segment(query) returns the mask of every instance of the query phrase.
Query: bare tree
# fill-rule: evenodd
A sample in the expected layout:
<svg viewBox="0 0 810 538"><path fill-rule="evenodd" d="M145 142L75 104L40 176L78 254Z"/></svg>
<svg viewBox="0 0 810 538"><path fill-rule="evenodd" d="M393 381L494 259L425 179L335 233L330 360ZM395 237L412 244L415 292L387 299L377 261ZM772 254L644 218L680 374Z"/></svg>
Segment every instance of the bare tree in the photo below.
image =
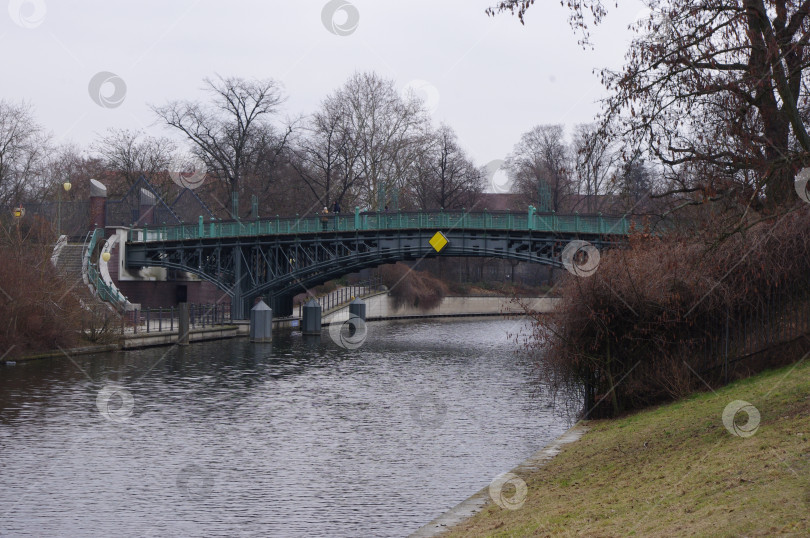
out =
<svg viewBox="0 0 810 538"><path fill-rule="evenodd" d="M410 186L421 209L452 209L471 208L476 202L483 189L483 172L477 168L459 145L455 132L446 124L430 135L429 144L421 154L414 166L416 172Z"/></svg>
<svg viewBox="0 0 810 538"><path fill-rule="evenodd" d="M645 0L653 15L634 26L638 36L631 44L625 67L619 71L603 71L603 81L611 94L605 105L608 123L618 127L611 132L627 137L671 168L671 180L691 179L695 182L675 185L672 192L694 197L696 202L732 197L753 206L764 191L766 204L777 207L797 199L793 186L796 171L810 162L810 136L805 125L810 116L808 64L810 40L810 6L806 1L765 0ZM607 11L600 0L580 0L568 3L573 26L587 33L588 19L598 25ZM503 0L488 12L517 11L521 19L534 0ZM689 168L698 173L680 174L681 167Z"/></svg>
<svg viewBox="0 0 810 538"><path fill-rule="evenodd" d="M50 147L50 141L40 125L35 121L31 106L25 103L17 104L4 100L0 100L0 205L17 204L28 198L37 196L47 185L47 179L44 174L47 162L46 158Z"/></svg>
<svg viewBox="0 0 810 538"><path fill-rule="evenodd" d="M41 201L48 199L53 200L60 196L66 199L80 200L89 197L89 179L97 179L108 185L110 176L103 161L99 157L90 155L79 146L74 144L64 144L51 149L46 168L45 174L49 181L47 190L43 190ZM63 190L63 184L67 182L71 183L71 190L66 194Z"/></svg>
<svg viewBox="0 0 810 538"><path fill-rule="evenodd" d="M333 201L342 204L350 199L354 201L365 176L361 161L364 149L362 142L352 124L352 115L347 102L338 92L327 97L322 103L319 110L311 116L307 122L304 136L298 137L293 146L294 158L291 163L298 176L306 185L317 200L318 209L323 206L332 207Z"/></svg>
<svg viewBox="0 0 810 538"><path fill-rule="evenodd" d="M383 79L374 73L355 73L336 94L337 98L345 102L349 126L362 149L359 159L359 165L362 169L364 178L362 200L368 208L378 208L385 205L396 189L405 188L407 171L412 167L420 152L420 143L426 127L426 118L423 103L415 98L402 98L396 90L392 80Z"/></svg>
<svg viewBox="0 0 810 538"><path fill-rule="evenodd" d="M589 19L595 24L599 24L606 14L607 10L601 0L569 0L566 4L570 10L569 23L574 30L581 34L580 44L584 46L590 44L589 37ZM521 24L525 23L525 15L529 8L534 4L536 0L500 0L494 6L487 9L486 13L491 16L503 12L508 11L513 14L517 14Z"/></svg>
<svg viewBox="0 0 810 538"><path fill-rule="evenodd" d="M283 130L276 129L270 125L263 125L255 137L255 144L250 165L242 178L242 191L248 193L255 194L258 199L259 206L268 209L274 206L278 209L274 192L278 182L289 182L294 175L290 166L292 159L289 144L297 119L286 125Z"/></svg>
<svg viewBox="0 0 810 538"><path fill-rule="evenodd" d="M516 190L524 195L528 202L536 204L538 209L548 211L562 211L569 195L574 191L571 175L571 162L569 149L564 139L564 125L538 125L522 135L506 162L510 175L514 178Z"/></svg>
<svg viewBox="0 0 810 538"><path fill-rule="evenodd" d="M779 205L796 199L793 185L795 170L810 158L810 141L802 117L802 110L808 111L805 51L810 23L807 5L777 0L712 1L699 4L689 0L672 0L660 6L652 4L653 16L639 25L640 38L634 40L627 66L620 72L605 71L603 77L612 95L607 103L608 113L620 118L620 130L646 146L648 151L670 167L697 164L701 171L699 184L679 185L679 192L713 192L723 195L738 195L746 180L745 170L756 171L756 183L749 186L758 194L763 188L770 205Z"/></svg>
<svg viewBox="0 0 810 538"><path fill-rule="evenodd" d="M228 78L218 77L214 79L205 79L205 88L211 96L211 102L175 101L161 107L152 107L155 114L169 126L181 131L193 145L198 156L204 160L211 175L227 186L230 193L239 193L242 188L242 180L258 170L267 170L266 164L279 156L287 142L291 129L287 128L285 134L278 134L270 121L284 100L280 86L275 80L248 80L234 77ZM268 182L271 178L266 176L261 179Z"/></svg>
<svg viewBox="0 0 810 538"><path fill-rule="evenodd" d="M621 163L614 177L614 187L621 198L625 211L632 211L637 209L649 196L653 192L654 182L654 175L648 164L640 154L633 154Z"/></svg>
<svg viewBox="0 0 810 538"><path fill-rule="evenodd" d="M574 205L572 209L591 213L604 210L607 206L603 201L604 195L610 194L612 187L611 179L614 175L620 160L620 153L609 138L602 136L596 124L581 124L576 127L573 136L572 150L574 161L575 178L578 194L583 195L582 202Z"/></svg>
<svg viewBox="0 0 810 538"><path fill-rule="evenodd" d="M150 137L139 131L123 129L110 129L92 146L96 153L100 156L107 171L114 175L114 182L112 192L125 190L135 184L141 176L145 176L156 189L165 197L171 182L166 173L173 155L177 148L173 141L163 137Z"/></svg>

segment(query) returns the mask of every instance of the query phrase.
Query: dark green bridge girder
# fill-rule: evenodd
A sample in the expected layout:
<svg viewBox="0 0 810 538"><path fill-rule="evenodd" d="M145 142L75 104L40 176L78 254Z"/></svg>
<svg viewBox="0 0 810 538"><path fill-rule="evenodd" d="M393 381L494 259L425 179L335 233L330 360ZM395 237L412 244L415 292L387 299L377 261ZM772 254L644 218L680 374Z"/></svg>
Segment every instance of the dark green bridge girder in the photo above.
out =
<svg viewBox="0 0 810 538"><path fill-rule="evenodd" d="M255 297L265 296L277 316L291 315L293 297L311 287L361 269L401 261L440 256L495 257L562 267L560 255L567 244L574 239L586 240L600 250L624 243L631 223L622 217L543 215L541 222L531 207L528 213L505 212L384 214L379 213L297 219L271 219L256 222L214 223L131 231L126 247L126 265L132 269L155 266L187 271L213 283L231 298L235 318L247 319ZM438 254L428 242L438 230L450 241Z"/></svg>

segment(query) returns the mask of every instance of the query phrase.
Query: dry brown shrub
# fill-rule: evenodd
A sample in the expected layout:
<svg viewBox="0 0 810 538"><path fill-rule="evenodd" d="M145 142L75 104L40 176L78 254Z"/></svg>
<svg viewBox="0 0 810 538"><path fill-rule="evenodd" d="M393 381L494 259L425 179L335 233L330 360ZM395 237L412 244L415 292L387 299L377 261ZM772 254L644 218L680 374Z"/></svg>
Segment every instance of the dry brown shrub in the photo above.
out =
<svg viewBox="0 0 810 538"><path fill-rule="evenodd" d="M3 261L0 265L0 344L0 356L5 354L5 360L39 352L71 347L77 343L81 308L78 298L71 292L70 285L61 278L51 263L52 239L47 229L36 226L26 228L15 222L0 223L0 257Z"/></svg>
<svg viewBox="0 0 810 538"><path fill-rule="evenodd" d="M542 349L553 386L586 391L586 411L600 402L592 415L601 416L683 395L704 384L696 374L704 367L705 355L693 351L715 336L712 331L729 312L746 314L761 306L775 291L806 297L805 281L810 273L810 206L802 205L789 212L729 235L723 235L710 229L696 235L656 237L638 231L631 236L628 247L604 252L597 270L592 276L584 278L566 274L558 289L563 301L551 316L534 315L534 347Z"/></svg>
<svg viewBox="0 0 810 538"><path fill-rule="evenodd" d="M448 292L447 286L429 272L413 270L403 263L380 266L380 273L383 284L389 288L389 295L393 297L397 307L404 306L409 306L425 310L433 309L439 305Z"/></svg>
<svg viewBox="0 0 810 538"><path fill-rule="evenodd" d="M122 321L121 316L107 305L100 302L88 293L79 294L87 297L81 311L81 334L84 340L96 344L109 344L117 342L121 337Z"/></svg>

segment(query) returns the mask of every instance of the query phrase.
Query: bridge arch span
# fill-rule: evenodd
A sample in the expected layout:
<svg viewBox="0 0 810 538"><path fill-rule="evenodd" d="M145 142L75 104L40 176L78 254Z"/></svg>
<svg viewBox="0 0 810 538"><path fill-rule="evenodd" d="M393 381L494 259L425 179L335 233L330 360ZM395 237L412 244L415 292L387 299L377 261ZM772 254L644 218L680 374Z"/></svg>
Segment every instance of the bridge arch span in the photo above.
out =
<svg viewBox="0 0 810 538"><path fill-rule="evenodd" d="M267 296L276 315L283 316L292 314L292 298L306 289L344 275L364 269L390 263L436 257L492 257L562 267L561 254L568 242L575 239L586 240L601 250L622 244L627 237L618 235L538 232L533 230L500 230L467 228L443 231L448 243L439 253L429 244L436 230L398 230L334 231L288 235L259 235L251 237L235 237L199 238L187 240L130 242L127 246L126 265L131 268L158 266L187 271L213 283L230 296L235 319L247 319L255 297Z"/></svg>

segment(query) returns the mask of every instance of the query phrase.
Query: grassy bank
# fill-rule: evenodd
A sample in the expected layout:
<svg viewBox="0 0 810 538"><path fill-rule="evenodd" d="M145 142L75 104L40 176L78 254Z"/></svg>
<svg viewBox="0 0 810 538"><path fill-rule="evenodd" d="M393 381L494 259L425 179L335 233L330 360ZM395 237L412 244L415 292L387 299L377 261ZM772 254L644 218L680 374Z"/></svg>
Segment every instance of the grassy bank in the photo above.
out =
<svg viewBox="0 0 810 538"><path fill-rule="evenodd" d="M522 478L529 488L524 506L511 511L490 503L483 511L452 531L452 536L522 536L526 535L651 536L689 535L720 536L809 535L810 526L810 358L796 365L772 371L735 383L716 392L699 393L684 400L617 419L588 422L591 429L580 441L568 446L546 466ZM749 437L735 436L725 427L722 418L726 406L737 399L749 402L760 412L759 428ZM738 426L746 425L747 415L743 411L736 415Z"/></svg>

